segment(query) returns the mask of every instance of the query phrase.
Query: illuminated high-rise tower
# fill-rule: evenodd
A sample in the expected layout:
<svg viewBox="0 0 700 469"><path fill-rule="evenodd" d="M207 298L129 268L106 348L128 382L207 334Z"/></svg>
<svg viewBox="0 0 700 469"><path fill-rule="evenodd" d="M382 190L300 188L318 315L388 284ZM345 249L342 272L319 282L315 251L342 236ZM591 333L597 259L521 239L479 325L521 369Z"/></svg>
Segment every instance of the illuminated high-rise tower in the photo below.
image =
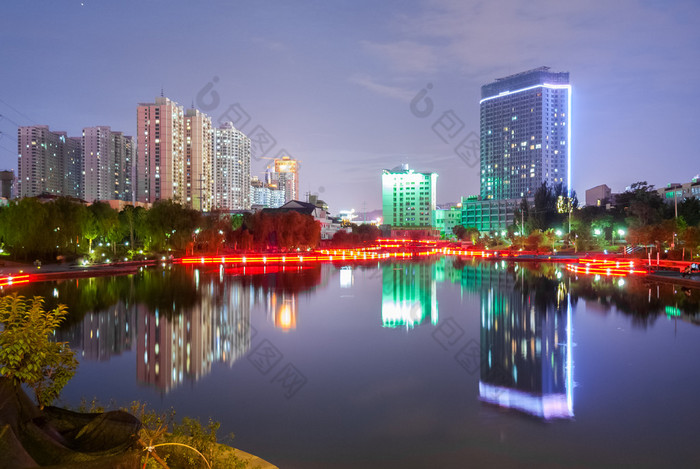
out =
<svg viewBox="0 0 700 469"><path fill-rule="evenodd" d="M185 203L184 178L184 110L181 106L165 97L157 97L154 103L142 103L137 106L137 139L136 200L140 202L153 202L164 199L171 199L180 203Z"/></svg>
<svg viewBox="0 0 700 469"><path fill-rule="evenodd" d="M81 178L82 165L81 158L81 142L79 138L67 136L66 132L50 131L47 125L35 125L33 126L19 126L18 131L18 170L17 193L18 197L30 197L46 194L62 196L82 197Z"/></svg>
<svg viewBox="0 0 700 469"><path fill-rule="evenodd" d="M570 190L571 180L571 89L568 72L550 72L548 66L535 69L498 79L492 83L482 86L480 108L480 194L482 199L519 199L523 197L533 197L536 190L545 182L551 187L561 183L566 190Z"/></svg>
<svg viewBox="0 0 700 469"><path fill-rule="evenodd" d="M133 156L133 140L131 136L126 136L121 132L112 131L109 126L84 127L82 134L82 178L83 198L90 202L97 200L117 200L132 201L131 182L131 167Z"/></svg>
<svg viewBox="0 0 700 469"><path fill-rule="evenodd" d="M196 109L186 109L184 119L184 180L183 197L186 205L199 211L208 211L212 209L214 188L213 153L213 129L210 117Z"/></svg>
<svg viewBox="0 0 700 469"><path fill-rule="evenodd" d="M238 210L251 209L251 178L250 174L251 152L251 141L244 133L234 127L231 122L226 122L219 128L214 130L214 172L215 176L214 207L229 210Z"/></svg>

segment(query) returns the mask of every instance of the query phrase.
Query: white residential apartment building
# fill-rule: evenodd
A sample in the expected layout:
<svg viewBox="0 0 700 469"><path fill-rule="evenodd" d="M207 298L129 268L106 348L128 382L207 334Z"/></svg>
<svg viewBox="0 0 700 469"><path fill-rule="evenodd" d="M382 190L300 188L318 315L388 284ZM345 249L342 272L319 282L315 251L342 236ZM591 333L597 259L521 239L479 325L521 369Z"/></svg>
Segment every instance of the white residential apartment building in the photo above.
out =
<svg viewBox="0 0 700 469"><path fill-rule="evenodd" d="M231 210L241 210L250 209L252 204L251 195L251 178L250 174L251 154L251 141L244 133L234 127L232 123L228 122L223 124L220 128L214 130L214 176L213 206L218 209Z"/></svg>

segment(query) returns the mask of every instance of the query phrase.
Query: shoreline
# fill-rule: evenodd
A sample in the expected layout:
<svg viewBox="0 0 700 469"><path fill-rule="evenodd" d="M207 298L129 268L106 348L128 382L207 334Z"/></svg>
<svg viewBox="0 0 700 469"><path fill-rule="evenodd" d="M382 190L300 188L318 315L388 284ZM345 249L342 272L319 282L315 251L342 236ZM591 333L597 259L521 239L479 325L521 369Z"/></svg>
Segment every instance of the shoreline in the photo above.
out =
<svg viewBox="0 0 700 469"><path fill-rule="evenodd" d="M0 288L36 282L115 275L125 275L137 273L139 269L167 263L193 266L202 264L220 263L229 264L283 264L285 259L275 259L280 253L260 253L238 254L234 256L205 254L161 260L151 259L147 260L115 262L108 264L76 265L61 263L46 264L38 266L10 261L0 262ZM700 276L682 277L680 271L691 261L676 261L662 260L658 265L654 261L649 265L646 258L619 257L598 252L525 254L519 255L505 254L501 251L473 250L474 254L469 254L465 251L447 252L441 250L430 255L454 256L461 259L468 258L480 258L487 261L566 263L586 264L589 260L592 263L604 259L621 263L633 262L648 271L640 276L654 281L673 282L690 286L700 286ZM379 261L394 259L399 260L408 260L420 258L423 254L418 252L387 257L383 257L377 252L370 257L321 255L325 249L304 255L312 262L333 263ZM296 253L290 253L287 260L290 265L298 263Z"/></svg>

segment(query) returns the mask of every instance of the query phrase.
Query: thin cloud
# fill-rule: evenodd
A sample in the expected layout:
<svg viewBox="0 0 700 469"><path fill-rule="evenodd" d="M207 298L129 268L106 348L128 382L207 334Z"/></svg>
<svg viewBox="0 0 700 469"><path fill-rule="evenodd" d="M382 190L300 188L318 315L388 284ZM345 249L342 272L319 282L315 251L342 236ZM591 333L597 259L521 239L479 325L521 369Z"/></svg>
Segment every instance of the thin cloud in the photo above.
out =
<svg viewBox="0 0 700 469"><path fill-rule="evenodd" d="M389 29L396 32L396 41L378 44L364 41L363 45L370 54L382 58L394 73L436 73L454 68L483 82L531 67L549 64L562 69L584 68L590 72L610 74L621 67L645 73L662 73L665 62L677 64L677 50L688 50L688 43L698 41L694 23L682 18L698 18L700 7L692 2L681 1L660 7L641 0L590 0L586 2L563 2L551 0L514 0L465 2L461 0L426 0L421 14L413 16L397 15ZM696 72L694 61L685 61L688 72ZM585 63L586 67L575 67Z"/></svg>
<svg viewBox="0 0 700 469"><path fill-rule="evenodd" d="M399 72L428 74L432 74L437 70L438 62L432 46L412 40L400 40L395 42L381 43L366 41L361 41L362 47L368 52L387 61Z"/></svg>
<svg viewBox="0 0 700 469"><path fill-rule="evenodd" d="M376 94L406 102L411 100L416 93L398 87L381 84L374 81L368 76L363 74L357 74L350 77L349 81L362 87Z"/></svg>

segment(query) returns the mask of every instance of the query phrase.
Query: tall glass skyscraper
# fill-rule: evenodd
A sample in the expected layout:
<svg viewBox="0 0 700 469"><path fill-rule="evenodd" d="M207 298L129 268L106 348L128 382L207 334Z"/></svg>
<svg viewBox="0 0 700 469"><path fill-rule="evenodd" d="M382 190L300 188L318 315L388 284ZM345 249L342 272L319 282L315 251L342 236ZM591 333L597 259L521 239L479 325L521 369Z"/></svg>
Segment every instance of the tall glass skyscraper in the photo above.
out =
<svg viewBox="0 0 700 469"><path fill-rule="evenodd" d="M550 72L548 66L501 78L482 87L480 107L480 194L482 199L517 199L532 196L544 181L551 187L561 183L566 190L570 191L571 169L571 89L568 72Z"/></svg>

